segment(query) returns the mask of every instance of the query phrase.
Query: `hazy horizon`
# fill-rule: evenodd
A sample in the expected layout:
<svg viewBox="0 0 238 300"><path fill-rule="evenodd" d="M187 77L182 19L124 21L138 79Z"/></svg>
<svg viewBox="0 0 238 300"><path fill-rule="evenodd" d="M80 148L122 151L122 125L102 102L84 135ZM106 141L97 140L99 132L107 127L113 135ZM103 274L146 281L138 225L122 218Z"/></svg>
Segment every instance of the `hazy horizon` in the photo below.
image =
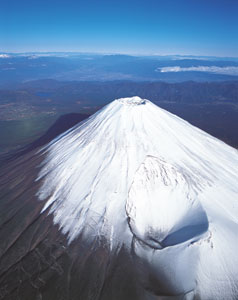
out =
<svg viewBox="0 0 238 300"><path fill-rule="evenodd" d="M232 56L226 55L228 56L210 55L203 55L187 53L183 54L179 53L167 53L163 54L157 53L145 53L125 52L106 52L80 51L50 51L47 50L43 51L33 51L35 50L29 51L1 51L1 48L0 50L0 57L1 59L1 55L8 54L8 55L13 54L19 55L22 54L30 54L28 55L35 54L70 54L75 55L73 54L84 55L118 55L139 56L147 56L151 57L155 56L162 57L172 57L193 58L197 58L195 57L202 58L231 58L238 59L238 55L236 56Z"/></svg>

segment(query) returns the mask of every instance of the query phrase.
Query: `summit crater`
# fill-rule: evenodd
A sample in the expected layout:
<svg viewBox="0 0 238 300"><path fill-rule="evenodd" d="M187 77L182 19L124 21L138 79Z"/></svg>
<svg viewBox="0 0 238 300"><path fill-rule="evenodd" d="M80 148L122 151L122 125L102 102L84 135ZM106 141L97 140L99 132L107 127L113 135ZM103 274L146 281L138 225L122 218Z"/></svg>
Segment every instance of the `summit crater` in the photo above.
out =
<svg viewBox="0 0 238 300"><path fill-rule="evenodd" d="M140 105L145 105L148 100L140 98L139 96L132 96L134 97L129 97L117 99L117 101L118 101L123 104L128 105L133 105L131 106Z"/></svg>

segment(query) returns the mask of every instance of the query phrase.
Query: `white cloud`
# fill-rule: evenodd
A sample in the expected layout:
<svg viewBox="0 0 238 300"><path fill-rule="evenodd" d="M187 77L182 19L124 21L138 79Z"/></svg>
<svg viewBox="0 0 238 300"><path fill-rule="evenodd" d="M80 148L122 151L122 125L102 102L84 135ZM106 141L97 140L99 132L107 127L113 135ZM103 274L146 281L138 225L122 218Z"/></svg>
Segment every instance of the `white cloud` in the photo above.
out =
<svg viewBox="0 0 238 300"><path fill-rule="evenodd" d="M157 68L156 71L159 72L163 73L170 72L180 72L193 71L204 72L220 74L229 75L237 75L238 77L238 66L228 66L224 67L212 66L204 66L188 67L172 66L174 67L169 67Z"/></svg>
<svg viewBox="0 0 238 300"><path fill-rule="evenodd" d="M12 67L10 68L5 68L1 69L4 71L9 70L15 70L17 68Z"/></svg>
<svg viewBox="0 0 238 300"><path fill-rule="evenodd" d="M9 58L10 56L6 54L0 54L0 58Z"/></svg>
<svg viewBox="0 0 238 300"><path fill-rule="evenodd" d="M36 55L33 55L26 58L31 59L38 59L40 57Z"/></svg>

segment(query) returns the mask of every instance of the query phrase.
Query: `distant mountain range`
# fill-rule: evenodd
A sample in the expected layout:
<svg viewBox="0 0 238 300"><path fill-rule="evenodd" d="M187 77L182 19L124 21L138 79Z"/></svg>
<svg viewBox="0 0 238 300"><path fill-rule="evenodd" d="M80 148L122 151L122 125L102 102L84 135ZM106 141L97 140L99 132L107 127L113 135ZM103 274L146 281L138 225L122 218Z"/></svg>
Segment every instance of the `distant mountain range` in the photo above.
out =
<svg viewBox="0 0 238 300"><path fill-rule="evenodd" d="M237 134L238 126L238 81L212 82L186 82L176 83L154 82L141 82L119 81L99 82L59 81L51 79L43 79L45 80L30 81L14 85L14 89L0 89L0 152L22 146L31 142L44 133L53 122L61 115L68 114L73 112L82 114L91 114L113 99L128 96L140 95L140 97L150 99L160 106L176 114L202 129L219 138L238 149L238 138Z"/></svg>
<svg viewBox="0 0 238 300"><path fill-rule="evenodd" d="M149 98L156 102L191 103L213 103L217 102L228 103L238 103L238 81L210 82L195 82L191 81L178 83L152 82L108 81L110 82L98 82L58 81L50 79L31 81L15 85L15 89L4 89L0 90L0 104L5 104L11 102L19 103L24 102L41 105L49 105L56 104L60 106L76 103L81 107L87 105L102 105L110 101L111 99L123 97L127 95L138 95L144 98Z"/></svg>
<svg viewBox="0 0 238 300"><path fill-rule="evenodd" d="M75 80L82 81L105 81L118 80L141 81L155 81L178 82L191 80L196 81L209 81L234 80L238 79L238 58L232 58L205 57L183 56L143 56L115 55L64 53L23 53L19 54L3 53L0 56L0 87L12 86L17 83L33 80L49 78L67 81Z"/></svg>

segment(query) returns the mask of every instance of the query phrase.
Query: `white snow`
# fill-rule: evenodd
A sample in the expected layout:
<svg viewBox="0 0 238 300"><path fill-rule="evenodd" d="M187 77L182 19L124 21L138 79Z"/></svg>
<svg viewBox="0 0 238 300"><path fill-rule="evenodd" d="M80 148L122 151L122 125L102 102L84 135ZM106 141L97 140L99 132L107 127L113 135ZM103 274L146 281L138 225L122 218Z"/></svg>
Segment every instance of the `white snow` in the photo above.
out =
<svg viewBox="0 0 238 300"><path fill-rule="evenodd" d="M147 267L148 278L154 277L163 293L182 294L197 295L202 299L238 299L238 293L238 174L238 152L224 143L193 126L187 122L153 104L149 100L133 97L115 100L85 121L80 123L54 140L41 151L46 154L38 179L43 179L43 183L38 193L39 200L46 200L43 212L47 209L54 215L54 221L67 236L70 243L81 234L88 240L98 235L107 238L111 251L124 243L129 248L133 240L135 257L142 258ZM150 279L145 286L150 287Z"/></svg>
<svg viewBox="0 0 238 300"><path fill-rule="evenodd" d="M208 222L206 214L201 205L198 194L197 187L191 180L188 185L190 174L185 172L183 173L168 163L155 157L147 156L145 160L139 168L134 177L128 196L126 207L130 225L132 230L137 237L145 242L155 248L161 248L180 243L192 238L196 238L208 230Z"/></svg>

